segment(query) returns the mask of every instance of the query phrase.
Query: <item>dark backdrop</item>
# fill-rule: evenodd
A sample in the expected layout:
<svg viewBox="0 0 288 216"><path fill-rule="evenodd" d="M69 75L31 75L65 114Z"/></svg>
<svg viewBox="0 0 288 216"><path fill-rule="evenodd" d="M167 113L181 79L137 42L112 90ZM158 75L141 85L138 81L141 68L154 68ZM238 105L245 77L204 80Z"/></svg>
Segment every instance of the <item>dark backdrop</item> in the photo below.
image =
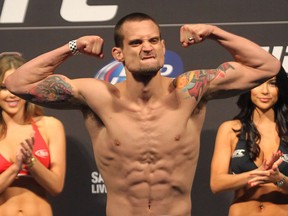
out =
<svg viewBox="0 0 288 216"><path fill-rule="evenodd" d="M20 51L28 60L42 53L64 44L71 40L87 34L97 34L103 37L105 41L104 53L106 57L102 60L80 55L69 59L65 64L60 66L58 71L72 78L81 77L94 77L97 71L112 60L111 55L113 27L119 18L128 13L137 11L147 13L155 18L160 24L167 48L179 54L184 64L184 70L204 68L214 68L224 61L230 60L230 56L214 42L209 41L187 49L181 47L179 41L179 27L185 23L208 23L217 25L222 28L253 40L281 60L286 72L288 68L288 51L287 46L288 31L287 0L244 0L240 1L222 0L204 0L200 1L190 0L171 1L117 0L69 0L57 1L35 0L0 0L0 51ZM90 141L82 119L81 113L77 111L63 111L46 109L46 114L56 116L64 123L67 135L67 173L64 191L60 196L51 199L56 216L74 216L78 215L93 216L100 216L105 215L105 205L106 197L104 184L97 170ZM216 131L220 123L233 117L237 110L235 104L236 98L212 101L208 105L208 111L201 138L200 156L192 193L193 205L193 216L218 216L227 215L227 210L233 194L228 192L217 195L212 194L209 187L209 181L210 163L212 155Z"/></svg>

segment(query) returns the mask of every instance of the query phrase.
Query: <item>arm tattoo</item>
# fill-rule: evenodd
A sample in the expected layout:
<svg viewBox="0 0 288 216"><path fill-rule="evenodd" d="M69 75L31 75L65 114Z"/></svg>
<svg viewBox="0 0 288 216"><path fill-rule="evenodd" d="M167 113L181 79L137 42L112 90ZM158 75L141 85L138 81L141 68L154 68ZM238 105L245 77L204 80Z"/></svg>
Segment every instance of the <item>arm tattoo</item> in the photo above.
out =
<svg viewBox="0 0 288 216"><path fill-rule="evenodd" d="M70 84L66 82L65 83L64 77L57 75L53 76L51 76L47 78L34 87L29 91L30 95L33 95L32 102L45 103L46 102L55 102L57 103L67 101L72 98L72 88Z"/></svg>
<svg viewBox="0 0 288 216"><path fill-rule="evenodd" d="M224 78L228 69L233 69L234 71L234 67L228 63L225 63L220 65L217 69L203 70L199 70L191 72L184 73L174 80L174 86L179 89L182 89L183 92L188 92L190 96L196 99L196 101L199 101L200 97L202 96L204 92L204 88L206 87L208 83L215 79Z"/></svg>

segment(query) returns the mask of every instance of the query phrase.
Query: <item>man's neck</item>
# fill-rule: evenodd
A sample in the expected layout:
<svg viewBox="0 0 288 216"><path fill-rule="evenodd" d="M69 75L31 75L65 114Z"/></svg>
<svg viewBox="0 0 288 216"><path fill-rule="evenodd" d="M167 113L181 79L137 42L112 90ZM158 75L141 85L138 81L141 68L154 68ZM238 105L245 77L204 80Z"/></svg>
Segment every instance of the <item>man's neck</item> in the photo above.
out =
<svg viewBox="0 0 288 216"><path fill-rule="evenodd" d="M143 76L138 75L137 78L136 78L130 74L131 76L128 75L126 81L126 85L127 93L132 100L142 100L143 102L147 102L153 98L155 98L156 99L162 95L164 89L160 86L163 85L163 78L160 73L160 72L153 76Z"/></svg>

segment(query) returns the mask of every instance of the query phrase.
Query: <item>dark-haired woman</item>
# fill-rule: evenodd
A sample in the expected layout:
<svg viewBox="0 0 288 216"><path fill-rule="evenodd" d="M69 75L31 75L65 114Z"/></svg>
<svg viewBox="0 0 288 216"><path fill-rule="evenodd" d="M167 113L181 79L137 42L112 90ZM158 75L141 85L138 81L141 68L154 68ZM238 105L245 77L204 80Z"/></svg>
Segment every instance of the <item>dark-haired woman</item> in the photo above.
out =
<svg viewBox="0 0 288 216"><path fill-rule="evenodd" d="M237 104L240 109L239 114L235 116L233 120L225 122L220 126L218 130L214 152L211 165L211 174L210 185L213 193L217 193L223 191L234 191L234 197L229 209L229 216L272 216L270 215L284 216L288 216L288 109L288 84L287 75L283 68L282 68L278 75L239 97Z"/></svg>

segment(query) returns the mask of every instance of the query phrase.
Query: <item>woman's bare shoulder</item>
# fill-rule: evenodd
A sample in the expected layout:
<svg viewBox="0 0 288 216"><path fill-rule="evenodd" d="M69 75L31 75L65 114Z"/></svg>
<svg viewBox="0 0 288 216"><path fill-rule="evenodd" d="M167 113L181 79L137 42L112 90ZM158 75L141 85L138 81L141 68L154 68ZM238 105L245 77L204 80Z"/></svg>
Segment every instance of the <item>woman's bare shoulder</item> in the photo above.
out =
<svg viewBox="0 0 288 216"><path fill-rule="evenodd" d="M49 126L47 127L56 126L61 126L63 125L61 121L55 117L51 116L36 116L38 117L34 117L33 120L35 121L37 125L42 126Z"/></svg>
<svg viewBox="0 0 288 216"><path fill-rule="evenodd" d="M225 131L236 131L241 129L241 122L238 120L230 120L226 121L221 124L220 125L218 130Z"/></svg>

